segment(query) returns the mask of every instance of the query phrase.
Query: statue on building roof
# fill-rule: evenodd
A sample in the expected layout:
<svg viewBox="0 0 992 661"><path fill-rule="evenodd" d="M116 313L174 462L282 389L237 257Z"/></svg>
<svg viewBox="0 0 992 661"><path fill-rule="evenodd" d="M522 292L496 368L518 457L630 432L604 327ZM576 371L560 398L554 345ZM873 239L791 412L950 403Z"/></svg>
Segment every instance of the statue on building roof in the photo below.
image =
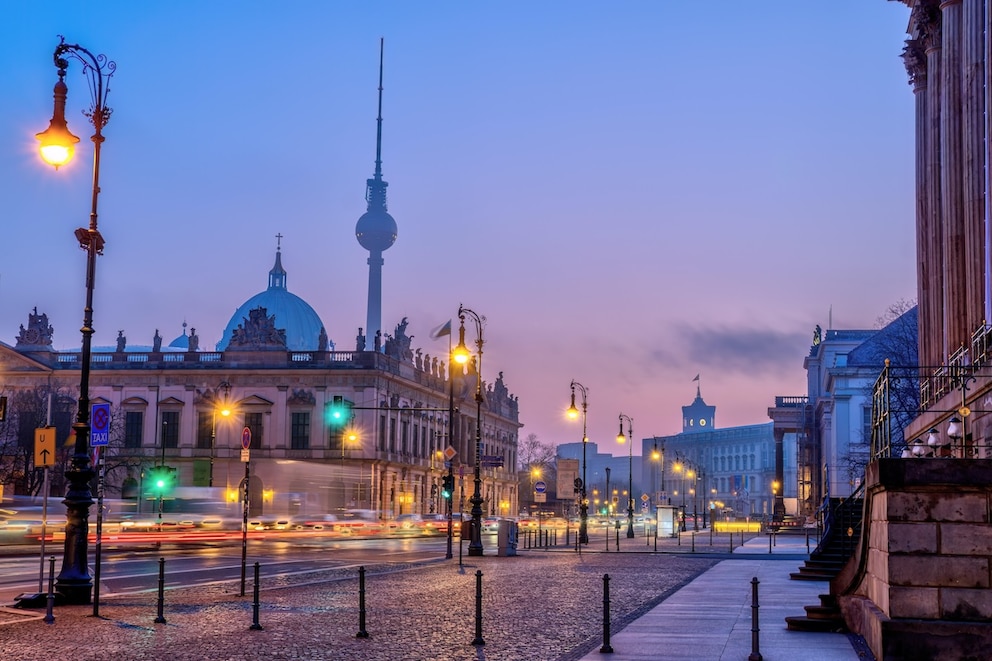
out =
<svg viewBox="0 0 992 661"><path fill-rule="evenodd" d="M123 330L119 330L116 342L116 352L121 353L125 351L126 345L126 338Z"/></svg>
<svg viewBox="0 0 992 661"><path fill-rule="evenodd" d="M16 347L26 346L30 346L51 347L54 329L48 322L47 314L38 314L36 306L31 314L29 312L29 323L26 330L24 324L20 325L20 332L16 340Z"/></svg>
<svg viewBox="0 0 992 661"><path fill-rule="evenodd" d="M153 337L153 352L160 352L161 350L162 339L157 328Z"/></svg>

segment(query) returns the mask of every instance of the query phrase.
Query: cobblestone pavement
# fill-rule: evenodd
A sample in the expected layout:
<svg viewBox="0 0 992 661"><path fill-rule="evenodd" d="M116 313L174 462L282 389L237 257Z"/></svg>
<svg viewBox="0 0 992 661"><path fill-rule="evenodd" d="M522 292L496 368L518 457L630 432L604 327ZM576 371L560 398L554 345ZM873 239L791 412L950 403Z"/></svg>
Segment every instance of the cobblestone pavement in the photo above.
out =
<svg viewBox="0 0 992 661"><path fill-rule="evenodd" d="M54 609L55 623L43 623L44 609L0 614L0 658L22 661L71 657L74 661L117 659L219 660L252 659L390 660L575 660L602 643L604 574L609 574L611 620L614 633L717 562L715 558L667 554L528 551L514 557L466 557L461 569L457 559L404 568L371 562L366 565L366 638L359 638L358 570L327 570L267 583L261 567L258 623L262 630L250 630L254 618L251 580L243 598L236 582L165 591L164 624L156 624L157 593L101 598L99 619L92 617L92 606L62 606ZM482 632L484 645L474 647L477 570L482 572Z"/></svg>

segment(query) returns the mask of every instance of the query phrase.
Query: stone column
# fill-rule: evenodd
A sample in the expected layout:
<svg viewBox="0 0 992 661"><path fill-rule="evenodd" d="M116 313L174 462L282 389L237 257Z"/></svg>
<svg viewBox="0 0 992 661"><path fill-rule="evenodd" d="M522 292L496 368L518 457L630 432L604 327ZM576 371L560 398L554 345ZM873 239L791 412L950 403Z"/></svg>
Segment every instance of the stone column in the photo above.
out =
<svg viewBox="0 0 992 661"><path fill-rule="evenodd" d="M923 128L925 168L926 200L925 208L926 220L922 228L923 240L918 247L926 274L919 299L928 303L921 309L921 337L933 338L928 343L928 353L920 356L921 365L932 367L944 365L948 354L943 322L944 310L943 238L941 227L941 90L943 83L941 76L941 28L939 12L929 12L921 7L914 14L926 58L925 124Z"/></svg>
<svg viewBox="0 0 992 661"><path fill-rule="evenodd" d="M985 221L984 216L985 156L984 113L985 107L984 0L964 0L962 10L962 37L963 41L962 62L962 129L964 138L962 167L964 196L965 258L965 311L966 332L970 345L970 337L985 319Z"/></svg>
<svg viewBox="0 0 992 661"><path fill-rule="evenodd" d="M943 232L944 314L944 328L946 332L946 354L951 354L971 339L966 326L966 266L963 177L962 169L963 155L962 116L961 112L962 96L962 0L942 0L941 5L941 70L942 74L940 127L941 143L941 223Z"/></svg>

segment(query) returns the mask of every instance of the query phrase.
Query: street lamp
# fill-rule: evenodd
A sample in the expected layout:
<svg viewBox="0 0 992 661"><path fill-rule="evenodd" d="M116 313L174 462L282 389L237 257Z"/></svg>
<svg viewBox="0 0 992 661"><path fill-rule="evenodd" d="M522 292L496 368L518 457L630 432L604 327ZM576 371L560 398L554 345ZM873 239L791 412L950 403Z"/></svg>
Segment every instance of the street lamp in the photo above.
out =
<svg viewBox="0 0 992 661"><path fill-rule="evenodd" d="M93 584L87 566L87 548L89 507L93 502L89 484L95 473L90 466L88 450L90 431L88 392L93 328L93 296L97 255L103 253L104 240L98 230L97 215L101 147L104 140L102 130L109 120L112 111L106 105L110 77L114 74L117 65L101 54L97 56L77 44L66 44L63 37L53 52L53 61L58 70L58 80L54 88L54 111L48 129L36 135L42 159L57 169L71 160L78 138L69 132L65 118L66 86L64 79L70 57L82 63L84 75L88 76L92 105L86 114L94 127L92 138L94 150L91 208L89 227L75 229L75 237L87 254L86 289L80 362L80 388L77 418L74 424L75 442L71 465L66 475L69 484L65 500L67 521L62 568L57 579L58 591L68 604L90 604Z"/></svg>
<svg viewBox="0 0 992 661"><path fill-rule="evenodd" d="M582 478L579 486L580 494L580 517L579 544L588 544L589 540L588 533L588 501L586 495L587 476L586 471L586 448L588 439L586 434L587 398L587 390L585 386L573 379L571 383L571 403L566 412L569 418L575 419L580 415L575 403L575 391L577 387L581 394L581 412L583 429L582 444Z"/></svg>
<svg viewBox="0 0 992 661"><path fill-rule="evenodd" d="M464 342L465 329L464 322L467 314L474 320L477 333L476 345L477 361L476 367L477 383L475 398L477 406L474 468L474 491L470 499L472 520L471 537L468 549L468 556L483 556L483 548L481 536L482 506L480 461L482 448L481 433L481 407L483 398L482 391L481 365L483 352L483 326L486 318L469 309L460 305L458 312L460 321L459 336L459 343L454 350L454 357L457 363L464 365L469 361L470 353Z"/></svg>
<svg viewBox="0 0 992 661"><path fill-rule="evenodd" d="M633 504L634 500L632 485L632 418L620 412L619 417L619 422L620 428L617 437L617 442L622 444L626 441L628 445L629 470L628 501L627 515L628 523L626 538L633 538L635 536L633 527L634 513ZM623 431L623 424L626 419L627 425L627 437L625 438Z"/></svg>
<svg viewBox="0 0 992 661"><path fill-rule="evenodd" d="M696 488L698 481L698 475L695 470L688 470L688 476L691 481L692 479L692 486L690 487L692 499L694 518L694 531L698 531L698 522L697 497Z"/></svg>

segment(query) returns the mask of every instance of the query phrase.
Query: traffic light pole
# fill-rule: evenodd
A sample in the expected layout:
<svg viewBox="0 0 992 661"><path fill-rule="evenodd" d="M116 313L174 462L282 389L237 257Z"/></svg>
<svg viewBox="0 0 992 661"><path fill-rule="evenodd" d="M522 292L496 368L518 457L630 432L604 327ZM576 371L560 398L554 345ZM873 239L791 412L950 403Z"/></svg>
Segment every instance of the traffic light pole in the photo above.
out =
<svg viewBox="0 0 992 661"><path fill-rule="evenodd" d="M447 536L446 559L453 559L453 491L448 491L445 500L447 504L448 532ZM453 484L454 477L453 474L453 466L449 461L449 468L447 477L448 485Z"/></svg>
<svg viewBox="0 0 992 661"><path fill-rule="evenodd" d="M245 461L245 473L244 484L243 507L242 538L241 571L240 596L245 596L246 575L247 541L249 502L250 461Z"/></svg>

